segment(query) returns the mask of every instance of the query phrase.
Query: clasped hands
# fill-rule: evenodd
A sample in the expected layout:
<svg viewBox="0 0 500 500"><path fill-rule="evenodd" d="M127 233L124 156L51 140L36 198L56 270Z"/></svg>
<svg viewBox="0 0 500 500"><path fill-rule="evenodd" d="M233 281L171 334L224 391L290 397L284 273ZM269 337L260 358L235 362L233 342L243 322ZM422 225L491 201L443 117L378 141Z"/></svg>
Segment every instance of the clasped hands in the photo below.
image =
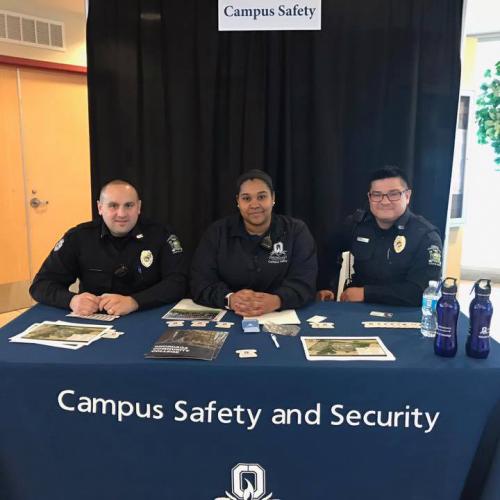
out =
<svg viewBox="0 0 500 500"><path fill-rule="evenodd" d="M84 315L90 315L98 312L99 311L105 311L107 314L120 316L128 314L138 309L138 303L131 297L118 294L105 294L98 296L86 292L72 296L70 304L71 310L77 314Z"/></svg>
<svg viewBox="0 0 500 500"><path fill-rule="evenodd" d="M273 294L261 292L257 292L247 289L243 289L232 294L229 298L229 307L237 314L243 316L260 316L260 315L275 311L281 307L281 300L279 296Z"/></svg>

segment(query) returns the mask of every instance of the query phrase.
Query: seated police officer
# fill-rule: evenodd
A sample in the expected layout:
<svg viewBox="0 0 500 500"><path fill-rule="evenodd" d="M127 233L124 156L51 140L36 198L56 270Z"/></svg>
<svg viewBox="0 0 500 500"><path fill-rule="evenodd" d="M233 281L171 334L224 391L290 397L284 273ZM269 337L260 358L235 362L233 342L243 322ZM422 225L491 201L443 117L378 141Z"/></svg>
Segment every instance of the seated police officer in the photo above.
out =
<svg viewBox="0 0 500 500"><path fill-rule="evenodd" d="M191 274L191 290L195 302L214 307L226 307L243 316L256 316L280 309L295 308L302 306L314 298L317 269L317 261L315 243L305 223L293 218L273 213L275 196L271 177L261 170L251 170L238 177L236 199L239 213L217 221L209 227L199 244L193 260Z"/></svg>
<svg viewBox="0 0 500 500"><path fill-rule="evenodd" d="M170 229L139 219L141 204L136 189L130 184L121 180L113 180L102 188L97 205L101 219L81 224L69 230L55 246L34 279L30 292L34 299L44 304L71 309L78 314L87 315L102 311L115 315L124 315L139 309L149 308L176 301L185 295L187 282L186 266L181 245L177 237ZM67 288L79 278L79 294L72 293Z"/></svg>
<svg viewBox="0 0 500 500"><path fill-rule="evenodd" d="M327 289L320 290L317 295L319 300L333 300L337 286L342 259L341 254L345 251L350 251L354 258L354 274L350 283L340 297L341 302L365 302L417 306L421 304L422 291L427 287L429 280L440 279L442 242L436 228L425 219L412 213L408 208L411 192L406 175L397 167L385 167L374 172L370 179L368 196L370 212L359 210L347 219L343 227L332 239L330 255L338 261L337 270L331 278Z"/></svg>

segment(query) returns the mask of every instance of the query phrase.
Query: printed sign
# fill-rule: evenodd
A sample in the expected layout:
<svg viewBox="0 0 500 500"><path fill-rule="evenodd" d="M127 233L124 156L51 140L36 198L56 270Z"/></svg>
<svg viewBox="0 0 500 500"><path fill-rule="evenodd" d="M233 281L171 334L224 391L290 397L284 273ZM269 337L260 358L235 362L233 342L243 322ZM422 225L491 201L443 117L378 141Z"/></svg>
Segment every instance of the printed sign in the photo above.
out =
<svg viewBox="0 0 500 500"><path fill-rule="evenodd" d="M269 30L321 30L321 0L219 0L219 31L246 31Z"/></svg>

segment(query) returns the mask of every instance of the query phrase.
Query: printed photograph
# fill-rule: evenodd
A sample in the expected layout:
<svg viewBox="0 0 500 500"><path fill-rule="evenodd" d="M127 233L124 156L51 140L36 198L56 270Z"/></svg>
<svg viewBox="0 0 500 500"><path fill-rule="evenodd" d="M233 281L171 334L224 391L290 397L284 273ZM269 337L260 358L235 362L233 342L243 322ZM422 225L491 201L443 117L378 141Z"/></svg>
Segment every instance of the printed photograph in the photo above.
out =
<svg viewBox="0 0 500 500"><path fill-rule="evenodd" d="M60 341L82 342L86 343L96 338L101 336L102 332L108 328L77 325L79 326L73 326L65 324L50 324L44 323L28 331L23 337L24 339L31 340Z"/></svg>
<svg viewBox="0 0 500 500"><path fill-rule="evenodd" d="M219 309L202 306L195 303L190 299L183 299L178 303L163 316L162 319L171 320L192 320L219 321L224 316L226 311Z"/></svg>
<svg viewBox="0 0 500 500"><path fill-rule="evenodd" d="M312 360L393 360L395 359L391 352L388 350L379 337L302 337L301 339L307 359Z"/></svg>

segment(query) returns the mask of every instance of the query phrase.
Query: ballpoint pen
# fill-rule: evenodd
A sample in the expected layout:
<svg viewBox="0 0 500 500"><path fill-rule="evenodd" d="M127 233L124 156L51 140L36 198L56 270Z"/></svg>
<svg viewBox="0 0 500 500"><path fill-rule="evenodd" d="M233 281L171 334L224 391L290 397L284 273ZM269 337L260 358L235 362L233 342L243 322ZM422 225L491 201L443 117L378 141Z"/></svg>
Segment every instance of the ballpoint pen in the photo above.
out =
<svg viewBox="0 0 500 500"><path fill-rule="evenodd" d="M280 348L280 346L277 339L275 334L271 334L271 338L276 347L276 348Z"/></svg>

